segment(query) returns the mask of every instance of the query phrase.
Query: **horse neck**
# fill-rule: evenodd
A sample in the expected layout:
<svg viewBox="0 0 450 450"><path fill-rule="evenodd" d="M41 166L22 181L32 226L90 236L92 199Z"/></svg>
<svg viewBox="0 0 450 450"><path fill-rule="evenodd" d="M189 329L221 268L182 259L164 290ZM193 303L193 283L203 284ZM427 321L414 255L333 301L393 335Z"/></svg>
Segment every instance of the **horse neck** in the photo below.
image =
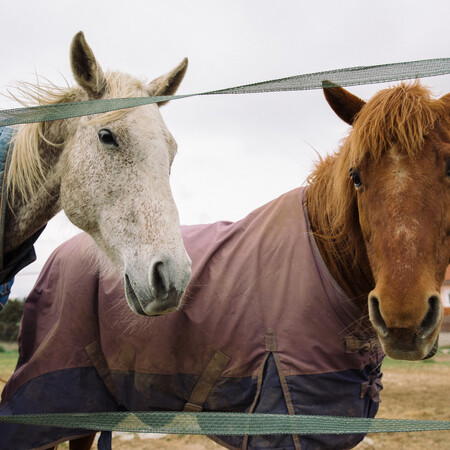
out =
<svg viewBox="0 0 450 450"><path fill-rule="evenodd" d="M16 248L24 241L40 229L61 210L59 196L61 177L59 160L64 147L64 136L67 136L67 125L65 121L46 122L42 127L42 136L39 136L37 144L39 154L44 170L44 176L33 193L26 200L17 192L14 196L8 195L8 206L6 212L4 244L4 252L8 253ZM21 152L20 148L16 145L13 152Z"/></svg>
<svg viewBox="0 0 450 450"><path fill-rule="evenodd" d="M330 223L336 215L336 203L325 200L333 187L331 181L336 175L335 171L336 159L330 157L320 163L315 172L310 178L309 188L305 192L309 219L319 251L330 273L351 300L363 311L367 311L367 300L369 292L374 288L374 282L367 255L364 242L360 228L353 223L348 225L343 232L330 236ZM355 218L349 217L348 221L356 222Z"/></svg>

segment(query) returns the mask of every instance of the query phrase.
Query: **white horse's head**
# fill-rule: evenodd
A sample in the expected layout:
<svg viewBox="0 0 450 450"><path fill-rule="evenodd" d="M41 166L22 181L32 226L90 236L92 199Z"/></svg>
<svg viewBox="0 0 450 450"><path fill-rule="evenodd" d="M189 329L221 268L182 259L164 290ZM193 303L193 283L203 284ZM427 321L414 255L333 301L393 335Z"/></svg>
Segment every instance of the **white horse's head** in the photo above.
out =
<svg viewBox="0 0 450 450"><path fill-rule="evenodd" d="M177 150L177 144L164 123L157 103L128 110L69 120L69 139L59 162L62 166L60 195L61 205L69 219L77 226L90 234L100 248L123 273L127 301L134 312L143 315L159 315L176 310L180 305L181 299L190 277L190 261L182 242L178 215L169 184L170 169ZM168 95L175 93L184 76L187 66L186 59L170 72L146 84L128 75L115 72L104 73L86 42L82 32L74 37L71 48L71 60L73 73L79 86L77 100Z"/></svg>

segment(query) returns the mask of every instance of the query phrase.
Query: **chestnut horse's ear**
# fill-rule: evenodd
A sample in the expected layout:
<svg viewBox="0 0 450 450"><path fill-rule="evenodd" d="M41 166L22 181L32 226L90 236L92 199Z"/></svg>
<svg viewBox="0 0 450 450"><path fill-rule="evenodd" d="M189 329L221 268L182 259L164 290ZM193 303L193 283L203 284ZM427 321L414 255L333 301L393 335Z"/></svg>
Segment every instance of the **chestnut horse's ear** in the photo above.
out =
<svg viewBox="0 0 450 450"><path fill-rule="evenodd" d="M450 108L450 93L449 93L447 94L446 94L439 99L439 101L445 103L443 104L447 104Z"/></svg>
<svg viewBox="0 0 450 450"><path fill-rule="evenodd" d="M85 40L84 33L80 31L74 37L71 44L71 49L70 53L72 70L75 78L79 86L85 90L90 98L96 99L100 98L104 94L106 87L106 79L100 65L98 64L92 51Z"/></svg>
<svg viewBox="0 0 450 450"><path fill-rule="evenodd" d="M343 88L329 81L323 81L322 84L325 97L329 105L338 116L349 125L353 125L355 119L360 110L366 103L358 97L352 94Z"/></svg>
<svg viewBox="0 0 450 450"><path fill-rule="evenodd" d="M147 91L149 96L167 96L174 95L183 79L187 69L188 63L188 59L184 58L180 64L166 74L159 77L152 81L147 87ZM167 103L167 100L162 102L158 102L158 106L161 106Z"/></svg>

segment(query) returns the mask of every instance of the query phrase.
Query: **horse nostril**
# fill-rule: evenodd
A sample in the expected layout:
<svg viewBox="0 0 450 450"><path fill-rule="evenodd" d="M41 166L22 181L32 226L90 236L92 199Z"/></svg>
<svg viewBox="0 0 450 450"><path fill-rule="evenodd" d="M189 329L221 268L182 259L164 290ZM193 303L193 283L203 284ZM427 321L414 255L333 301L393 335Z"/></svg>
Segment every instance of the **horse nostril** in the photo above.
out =
<svg viewBox="0 0 450 450"><path fill-rule="evenodd" d="M428 300L429 307L424 319L420 325L421 337L425 338L432 334L435 330L439 322L440 317L441 313L441 303L439 295L432 295Z"/></svg>
<svg viewBox="0 0 450 450"><path fill-rule="evenodd" d="M168 271L166 266L163 261L158 260L154 262L151 268L150 279L151 282L150 285L154 298L158 298L166 296L170 288L170 281Z"/></svg>
<svg viewBox="0 0 450 450"><path fill-rule="evenodd" d="M381 314L379 306L379 302L378 298L374 295L370 294L368 302L370 319L373 325L380 335L385 336L387 333L387 326Z"/></svg>

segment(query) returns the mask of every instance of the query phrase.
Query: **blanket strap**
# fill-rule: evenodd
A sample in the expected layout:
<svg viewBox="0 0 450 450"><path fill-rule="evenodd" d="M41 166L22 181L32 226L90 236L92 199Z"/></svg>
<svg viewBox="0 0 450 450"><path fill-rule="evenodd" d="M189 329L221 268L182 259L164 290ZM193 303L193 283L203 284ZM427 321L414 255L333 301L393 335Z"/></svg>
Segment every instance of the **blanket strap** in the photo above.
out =
<svg viewBox="0 0 450 450"><path fill-rule="evenodd" d="M185 405L183 411L188 412L199 412L203 410L203 406L210 392L230 360L230 357L220 351L216 351L209 363L202 373L193 390L188 401Z"/></svg>
<svg viewBox="0 0 450 450"><path fill-rule="evenodd" d="M120 406L124 406L118 401L118 397L116 387L105 358L99 344L95 341L85 347L85 350L92 362L98 374L104 383L106 387L110 393L114 398L119 405Z"/></svg>

